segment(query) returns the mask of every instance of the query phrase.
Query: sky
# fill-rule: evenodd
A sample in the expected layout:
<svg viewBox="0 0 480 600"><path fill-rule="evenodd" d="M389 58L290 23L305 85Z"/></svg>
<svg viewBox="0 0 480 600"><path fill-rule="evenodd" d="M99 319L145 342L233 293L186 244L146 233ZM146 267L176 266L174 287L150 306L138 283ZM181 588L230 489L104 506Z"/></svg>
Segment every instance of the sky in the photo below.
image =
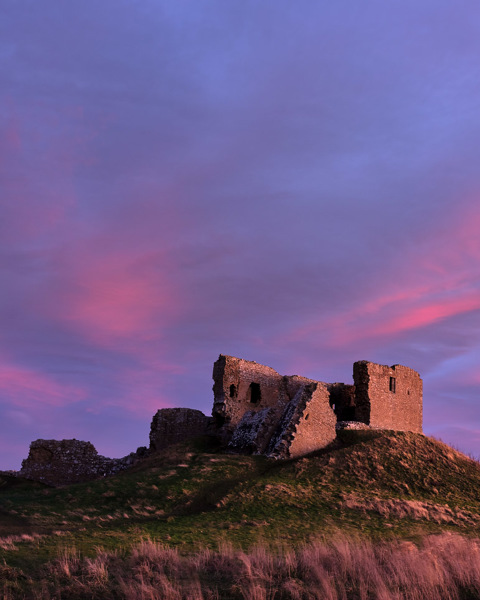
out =
<svg viewBox="0 0 480 600"><path fill-rule="evenodd" d="M147 444L151 418L158 408L184 406L210 413L213 403L211 368L221 352L271 366L282 374L300 374L317 380L352 382L352 363L357 360L404 364L420 372L424 382L424 430L466 452L480 457L480 5L477 1L411 0L322 1L304 0L83 0L79 2L1 0L0 21L0 469L19 469L32 440L73 438L91 441L101 454L117 458Z"/></svg>

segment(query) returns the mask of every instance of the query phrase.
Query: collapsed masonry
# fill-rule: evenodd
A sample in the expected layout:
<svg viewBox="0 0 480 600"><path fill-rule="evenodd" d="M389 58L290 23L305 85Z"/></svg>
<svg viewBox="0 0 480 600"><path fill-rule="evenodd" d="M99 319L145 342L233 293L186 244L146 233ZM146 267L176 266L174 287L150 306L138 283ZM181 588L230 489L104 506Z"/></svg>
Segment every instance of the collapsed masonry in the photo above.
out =
<svg viewBox="0 0 480 600"><path fill-rule="evenodd" d="M272 368L230 356L220 355L213 368L213 381L214 403L211 417L205 416L201 411L185 408L161 408L154 416L151 424L149 449L141 448L122 459L111 459L99 455L91 443L74 440L37 440L31 443L29 457L23 461L19 475L53 485L63 485L115 474L130 467L147 454L161 450L173 444L204 434L215 436L229 452L261 454L277 458L297 457L325 447L335 439L337 428L367 428L422 432L422 380L416 371L401 365L386 366L364 361L354 363L353 374L354 384L320 382L296 375L283 377Z"/></svg>
<svg viewBox="0 0 480 600"><path fill-rule="evenodd" d="M147 448L139 448L136 452L119 459L114 459L99 455L92 443L74 439L54 440L37 439L31 443L28 456L22 463L22 467L19 475L28 479L39 481L48 485L55 486L83 482L106 476L111 476L133 465L146 452Z"/></svg>
<svg viewBox="0 0 480 600"><path fill-rule="evenodd" d="M264 454L279 458L296 457L324 447L335 439L337 427L369 428L422 432L422 380L417 372L401 365L386 366L364 361L355 362L353 371L354 385L320 382L297 376L282 376L269 367L229 356L221 355L214 365L213 376L214 405L212 414L215 421L217 432L229 450L244 453Z"/></svg>

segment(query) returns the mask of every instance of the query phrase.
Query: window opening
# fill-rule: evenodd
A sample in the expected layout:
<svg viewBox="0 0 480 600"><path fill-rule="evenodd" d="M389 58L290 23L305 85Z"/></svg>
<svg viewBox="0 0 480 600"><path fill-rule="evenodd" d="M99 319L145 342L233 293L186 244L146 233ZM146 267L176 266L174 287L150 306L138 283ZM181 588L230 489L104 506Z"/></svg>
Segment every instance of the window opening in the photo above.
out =
<svg viewBox="0 0 480 600"><path fill-rule="evenodd" d="M260 386L258 383L252 382L249 387L249 389L250 403L255 404L257 404L261 399L261 391Z"/></svg>
<svg viewBox="0 0 480 600"><path fill-rule="evenodd" d="M236 387L233 383L230 387L229 393L231 398L233 398L236 394Z"/></svg>
<svg viewBox="0 0 480 600"><path fill-rule="evenodd" d="M392 377L390 377L390 384L389 386L390 392L395 393L396 393L396 378Z"/></svg>

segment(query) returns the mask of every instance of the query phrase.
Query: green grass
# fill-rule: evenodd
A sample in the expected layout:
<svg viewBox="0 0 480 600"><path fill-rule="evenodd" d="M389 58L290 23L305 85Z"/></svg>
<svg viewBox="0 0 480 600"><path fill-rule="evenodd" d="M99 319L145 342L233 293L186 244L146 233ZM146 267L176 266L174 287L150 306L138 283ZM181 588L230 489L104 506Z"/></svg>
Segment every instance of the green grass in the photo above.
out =
<svg viewBox="0 0 480 600"><path fill-rule="evenodd" d="M339 442L310 456L288 461L277 461L258 456L225 455L206 438L173 447L147 458L130 470L113 477L59 488L53 488L8 476L0 476L0 563L24 573L40 572L48 562L56 559L63 549L75 547L83 557L95 556L99 547L125 555L146 537L177 549L184 555L206 548L217 549L223 542L245 550L254 545L296 547L319 538L327 539L341 532L374 540L404 539L417 540L426 535L449 531L471 536L480 536L480 464L432 438L409 433L346 431Z"/></svg>

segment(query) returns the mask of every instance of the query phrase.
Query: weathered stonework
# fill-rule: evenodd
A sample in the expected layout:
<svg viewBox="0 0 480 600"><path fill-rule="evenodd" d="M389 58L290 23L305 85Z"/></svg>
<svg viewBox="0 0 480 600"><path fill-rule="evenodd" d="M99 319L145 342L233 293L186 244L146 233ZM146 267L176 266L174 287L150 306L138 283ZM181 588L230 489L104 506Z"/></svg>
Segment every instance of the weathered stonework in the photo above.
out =
<svg viewBox="0 0 480 600"><path fill-rule="evenodd" d="M218 360L214 364L213 374L214 384L213 388L214 400L212 415L219 430L228 441L246 412L256 413L270 407L276 413L281 413L287 400L283 392L282 376L273 369L256 363L257 362L242 360L232 356L220 355Z"/></svg>
<svg viewBox="0 0 480 600"><path fill-rule="evenodd" d="M228 446L229 450L236 452L258 454L264 453L267 444L277 424L277 418L276 411L271 408L264 408L258 411L246 411L237 426L234 430Z"/></svg>
<svg viewBox="0 0 480 600"><path fill-rule="evenodd" d="M422 380L417 372L401 365L386 366L362 360L354 364L354 385L341 383L324 383L296 375L282 376L272 368L230 356L220 355L214 365L213 380L214 403L211 417L205 416L201 411L185 408L160 409L153 417L150 434L150 449L142 448L122 459L111 459L99 455L91 443L74 440L37 440L31 444L28 458L23 461L20 476L53 485L63 485L115 474L129 467L146 454L160 451L169 446L204 434L215 435L229 452L260 454L283 459L304 455L325 447L335 439L337 430L341 432L350 429L387 429L422 432Z"/></svg>
<svg viewBox="0 0 480 600"><path fill-rule="evenodd" d="M422 433L422 381L418 373L412 369L401 365L388 366L364 361L354 363L354 378L356 393L355 420L363 422L374 428L401 430Z"/></svg>
<svg viewBox="0 0 480 600"><path fill-rule="evenodd" d="M214 406L212 412L217 433L229 450L234 452L264 454L281 458L295 457L324 447L335 439L337 422L341 423L340 428L369 428L403 430L422 432L422 383L418 373L402 365L387 366L361 361L354 364L354 385L341 383L324 383L297 376L282 376L270 367L229 356L221 355L214 365L213 375Z"/></svg>
<svg viewBox="0 0 480 600"><path fill-rule="evenodd" d="M214 400L213 415L219 435L230 451L248 453L265 454L278 457L290 457L315 450L326 445L335 438L335 429L336 417L332 407L327 384L311 380L297 375L291 376L282 376L273 369L256 363L229 356L220 355L214 366L213 374L214 382Z"/></svg>
<svg viewBox="0 0 480 600"><path fill-rule="evenodd" d="M186 408L165 408L157 411L152 420L150 434L150 450L155 451L161 450L173 444L205 434L211 420L200 411L198 410Z"/></svg>
<svg viewBox="0 0 480 600"><path fill-rule="evenodd" d="M112 459L99 455L94 446L89 442L72 439L59 441L39 439L31 443L28 457L23 461L19 476L55 486L76 483L95 479L100 477L113 475L135 463L136 455L132 454L121 459Z"/></svg>
<svg viewBox="0 0 480 600"><path fill-rule="evenodd" d="M351 430L371 430L372 428L368 425L364 423L356 421L338 421L336 424L336 431Z"/></svg>
<svg viewBox="0 0 480 600"><path fill-rule="evenodd" d="M327 385L321 382L311 382L298 388L297 393L287 406L275 433L270 442L267 454L272 457L283 458L300 456L326 446L334 440L336 436L335 430L336 418L330 403L330 397Z"/></svg>

